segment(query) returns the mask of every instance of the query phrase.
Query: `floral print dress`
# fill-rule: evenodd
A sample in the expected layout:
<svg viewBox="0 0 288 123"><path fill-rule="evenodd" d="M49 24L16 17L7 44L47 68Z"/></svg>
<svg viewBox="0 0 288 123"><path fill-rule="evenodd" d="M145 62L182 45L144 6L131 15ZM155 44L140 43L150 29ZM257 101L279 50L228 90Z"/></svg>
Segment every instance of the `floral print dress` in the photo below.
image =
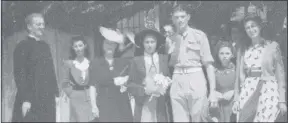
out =
<svg viewBox="0 0 288 123"><path fill-rule="evenodd" d="M256 116L255 114L254 122L273 122L276 118L278 113L278 109L277 105L279 100L278 85L275 76L270 77L263 80L260 79L261 75L252 77L248 74L246 72L246 77L244 82L241 86L240 101L240 110L244 108L243 107L255 91L259 82L263 82L263 85L261 90L260 91L260 95L257 107ZM265 56L264 55L263 56L265 47L269 45L270 42L265 42L267 43L256 45L252 47L251 47L245 52L244 57L244 65L246 70L249 69L257 70L261 72L261 69L262 61Z"/></svg>

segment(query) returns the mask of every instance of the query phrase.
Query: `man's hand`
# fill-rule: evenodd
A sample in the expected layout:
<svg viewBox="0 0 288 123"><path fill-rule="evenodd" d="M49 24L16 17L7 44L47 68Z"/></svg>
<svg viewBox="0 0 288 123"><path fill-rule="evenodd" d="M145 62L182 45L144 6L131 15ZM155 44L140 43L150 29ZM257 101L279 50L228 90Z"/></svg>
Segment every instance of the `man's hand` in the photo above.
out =
<svg viewBox="0 0 288 123"><path fill-rule="evenodd" d="M166 41L168 45L168 54L170 54L174 51L176 43L169 38L166 38Z"/></svg>
<svg viewBox="0 0 288 123"><path fill-rule="evenodd" d="M239 101L234 101L233 104L232 108L232 112L235 114L237 114L237 113L239 110L239 105L240 107Z"/></svg>
<svg viewBox="0 0 288 123"><path fill-rule="evenodd" d="M228 100L230 100L233 96L234 94L234 90L230 90L232 91L229 91L223 94L223 99Z"/></svg>
<svg viewBox="0 0 288 123"><path fill-rule="evenodd" d="M29 111L31 107L31 103L29 102L23 102L22 107L22 115L25 116L28 111L29 113Z"/></svg>
<svg viewBox="0 0 288 123"><path fill-rule="evenodd" d="M217 93L214 91L212 92L210 92L209 99L210 105L213 109L214 108L218 107L218 101L215 95Z"/></svg>

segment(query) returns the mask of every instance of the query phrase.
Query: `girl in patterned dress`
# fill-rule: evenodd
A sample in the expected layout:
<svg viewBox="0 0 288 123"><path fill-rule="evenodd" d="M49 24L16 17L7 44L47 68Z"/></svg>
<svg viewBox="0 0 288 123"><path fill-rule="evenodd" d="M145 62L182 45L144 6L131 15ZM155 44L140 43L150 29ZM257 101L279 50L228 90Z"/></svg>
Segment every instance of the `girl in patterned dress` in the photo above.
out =
<svg viewBox="0 0 288 123"><path fill-rule="evenodd" d="M215 51L216 51L215 63L216 89L218 100L218 108L215 110L213 110L217 112L213 112L212 115L219 115L217 119L221 122L230 122L230 117L232 113L232 104L234 92L235 76L235 65L232 61L232 59L235 55L235 50L231 43L227 41L221 41L217 43Z"/></svg>
<svg viewBox="0 0 288 123"><path fill-rule="evenodd" d="M250 40L246 47L245 51L240 61L240 92L238 99L234 104L233 109L234 112L237 112L238 118L237 117L238 122L274 122L279 112L283 114L287 111L286 107L285 96L285 84L284 69L283 63L281 57L281 52L279 49L279 45L274 41L270 41L266 40L260 36L261 28L261 19L258 17L249 17L244 19L244 24L245 30Z"/></svg>

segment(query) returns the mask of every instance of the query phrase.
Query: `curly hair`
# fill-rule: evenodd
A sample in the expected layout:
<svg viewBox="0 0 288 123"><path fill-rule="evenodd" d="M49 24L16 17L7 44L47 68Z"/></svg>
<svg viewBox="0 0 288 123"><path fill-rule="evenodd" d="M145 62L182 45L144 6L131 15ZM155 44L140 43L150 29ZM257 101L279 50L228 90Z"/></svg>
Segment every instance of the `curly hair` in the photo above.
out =
<svg viewBox="0 0 288 123"><path fill-rule="evenodd" d="M220 41L216 44L214 52L215 54L214 53L215 59L215 63L214 63L216 68L220 68L223 67L219 58L219 55L218 55L221 48L226 47L230 48L231 51L234 58L236 55L236 51L231 42L227 41Z"/></svg>
<svg viewBox="0 0 288 123"><path fill-rule="evenodd" d="M70 59L71 60L75 60L75 59L77 56L75 50L73 48L74 43L78 41L82 41L85 46L86 44L86 48L84 50L84 55L87 59L91 59L90 58L89 46L87 42L83 36L75 36L71 38L70 54L69 60Z"/></svg>
<svg viewBox="0 0 288 123"><path fill-rule="evenodd" d="M263 26L262 19L258 16L246 16L242 22L243 22L244 31L245 29L245 25L248 21L252 21L255 22L260 29L260 36L262 36L263 32ZM252 41L250 37L248 35L246 31L245 31L244 36L245 36L245 40L243 40L243 44L245 49L246 49L250 46L252 45Z"/></svg>

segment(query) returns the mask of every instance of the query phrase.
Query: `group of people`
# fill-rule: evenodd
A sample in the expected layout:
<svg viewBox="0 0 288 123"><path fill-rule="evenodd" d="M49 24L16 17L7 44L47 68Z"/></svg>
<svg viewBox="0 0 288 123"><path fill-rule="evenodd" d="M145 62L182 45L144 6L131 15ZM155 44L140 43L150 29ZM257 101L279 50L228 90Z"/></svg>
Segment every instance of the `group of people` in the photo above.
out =
<svg viewBox="0 0 288 123"><path fill-rule="evenodd" d="M261 22L258 17L248 17L243 20L243 28L247 37L241 47L236 50L230 41L220 41L212 51L207 37L205 33L188 25L190 15L183 5L177 5L172 12L173 27L165 27L168 31L166 36L153 29L145 29L136 34L134 39L136 48L135 55L132 59L115 57L123 40L109 37L104 34L96 39L102 42L101 57L90 60L89 51L89 46L83 36L76 36L71 38L71 50L69 59L61 66L66 73L64 79L61 83L61 87L70 99L70 113L71 121L80 122L92 122L96 119L101 122L210 122L215 121L230 122L232 114L236 115L236 122L274 122L278 116L287 113L285 94L285 75L281 52L277 42L264 39L261 34ZM27 28L29 32L28 38L18 44L14 52L14 72L15 80L18 90L15 103L12 121L19 122L27 121L34 122L55 121L56 104L59 100L59 95L53 62L48 44L41 40L45 26L42 14L33 13L26 18ZM168 87L161 90L155 81L155 76L160 75L170 78L171 82ZM130 97L135 98L135 107L130 106ZM216 53L213 57L212 53Z"/></svg>

